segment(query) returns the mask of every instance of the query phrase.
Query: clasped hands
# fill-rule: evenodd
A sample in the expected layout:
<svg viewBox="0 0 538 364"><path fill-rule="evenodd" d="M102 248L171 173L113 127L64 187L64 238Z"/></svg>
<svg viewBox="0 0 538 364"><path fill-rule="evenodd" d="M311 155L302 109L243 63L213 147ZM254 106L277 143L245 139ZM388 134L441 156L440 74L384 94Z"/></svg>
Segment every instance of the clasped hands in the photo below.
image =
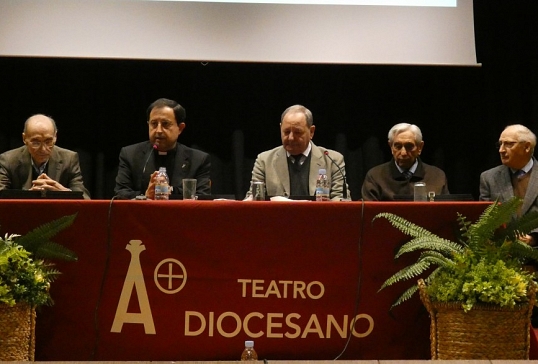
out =
<svg viewBox="0 0 538 364"><path fill-rule="evenodd" d="M43 173L37 177L37 179L32 181L32 186L29 190L37 190L41 191L43 190L66 191L70 191L70 189L63 186L63 185L56 181L50 178L47 174Z"/></svg>

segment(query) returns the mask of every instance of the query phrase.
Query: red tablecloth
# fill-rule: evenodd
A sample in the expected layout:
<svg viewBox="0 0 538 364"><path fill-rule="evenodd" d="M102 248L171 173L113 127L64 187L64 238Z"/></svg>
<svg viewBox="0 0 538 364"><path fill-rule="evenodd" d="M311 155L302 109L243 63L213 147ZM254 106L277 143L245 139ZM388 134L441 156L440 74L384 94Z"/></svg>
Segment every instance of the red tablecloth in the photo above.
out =
<svg viewBox="0 0 538 364"><path fill-rule="evenodd" d="M63 273L51 290L56 305L38 311L36 360L82 361L87 360L141 360L161 361L184 360L237 360L244 346L244 340L253 339L260 359L285 360L311 360L334 359L342 352L341 359L429 359L429 317L417 297L389 312L390 305L408 285L402 284L377 293L384 280L411 260L393 261L394 250L408 239L384 220L371 221L378 212L394 212L447 238L454 238L457 211L475 220L487 205L479 202L385 203L190 201L0 201L0 223L3 233L25 233L35 226L67 214L78 213L75 224L55 238L79 254L79 262L57 264Z"/></svg>

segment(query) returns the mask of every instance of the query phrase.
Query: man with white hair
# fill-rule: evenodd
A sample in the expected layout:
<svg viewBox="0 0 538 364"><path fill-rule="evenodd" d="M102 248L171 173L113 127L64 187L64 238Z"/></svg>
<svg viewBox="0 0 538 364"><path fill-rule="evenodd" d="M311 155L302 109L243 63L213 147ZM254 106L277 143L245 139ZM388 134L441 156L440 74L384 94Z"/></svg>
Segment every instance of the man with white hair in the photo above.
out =
<svg viewBox="0 0 538 364"><path fill-rule="evenodd" d="M419 157L424 147L421 130L416 125L407 123L400 123L393 126L388 133L388 141L393 157L389 162L374 167L367 172L362 187L362 198L367 201L394 201L396 195L412 195L415 182L425 182L428 191L433 191L436 195L449 194L445 173L437 167L423 163Z"/></svg>
<svg viewBox="0 0 538 364"><path fill-rule="evenodd" d="M535 134L526 127L519 124L514 124L506 127L501 134L497 143L502 165L490 169L482 173L480 177L480 200L487 201L493 201L497 199L501 202L507 201L515 196L522 198L523 202L518 212L520 216L532 211L538 211L538 168L537 161L533 156L536 140ZM530 234L519 238L534 247L538 241L538 230Z"/></svg>

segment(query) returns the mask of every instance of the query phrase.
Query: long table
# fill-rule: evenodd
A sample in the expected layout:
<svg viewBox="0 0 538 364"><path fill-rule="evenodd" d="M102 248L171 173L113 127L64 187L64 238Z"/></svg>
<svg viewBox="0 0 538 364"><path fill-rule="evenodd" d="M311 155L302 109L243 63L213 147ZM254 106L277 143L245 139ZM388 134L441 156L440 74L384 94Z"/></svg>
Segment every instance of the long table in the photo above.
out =
<svg viewBox="0 0 538 364"><path fill-rule="evenodd" d="M396 360L429 359L429 317L417 296L389 312L390 305L408 285L400 284L378 292L384 280L417 257L393 259L395 249L409 239L383 219L371 220L380 212L395 213L451 240L458 227L456 220L458 211L474 221L488 204L480 202L385 203L194 201L101 201L5 200L0 202L1 233L23 234L38 225L68 214L78 213L74 225L59 234L54 240L74 250L80 258L77 262L56 264L63 273L50 290L56 305L38 311L36 360L75 361L141 361L238 360L246 340L253 340L260 359L277 360L328 360L337 358L359 360Z"/></svg>

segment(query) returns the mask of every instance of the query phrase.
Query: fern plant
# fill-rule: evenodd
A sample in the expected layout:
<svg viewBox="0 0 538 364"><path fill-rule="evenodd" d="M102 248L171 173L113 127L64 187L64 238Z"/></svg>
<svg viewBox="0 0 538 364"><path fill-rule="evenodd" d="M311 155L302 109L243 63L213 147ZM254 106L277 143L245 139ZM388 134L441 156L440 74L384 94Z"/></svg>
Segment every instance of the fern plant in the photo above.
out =
<svg viewBox="0 0 538 364"><path fill-rule="evenodd" d="M49 240L59 232L70 226L76 218L76 214L65 216L40 226L23 236L15 234L6 234L4 238L0 237L0 302L12 306L20 302L24 302L34 306L38 306L53 303L49 291L50 285L60 273L49 260L63 260L72 261L77 260L76 254L65 247Z"/></svg>
<svg viewBox="0 0 538 364"><path fill-rule="evenodd" d="M457 221L460 227L461 237L456 241L444 239L401 217L390 213L379 213L374 219L383 218L388 220L390 224L412 238L399 249L395 256L397 258L406 253L421 251L417 261L395 273L385 281L380 290L399 282L422 277L427 285L427 292L431 300L443 302L460 301L467 312L477 302L489 303L512 307L516 304L527 300L527 289L534 277L524 269L523 264L529 261L538 261L538 251L518 239L538 227L538 212L531 212L516 218L516 212L522 203L521 199L515 197L501 204L496 201L487 207L476 222L472 223L464 216L458 213ZM419 288L414 284L401 294L391 307L391 309L412 297Z"/></svg>
<svg viewBox="0 0 538 364"><path fill-rule="evenodd" d="M30 252L35 258L56 260L73 261L77 260L77 256L74 252L59 244L51 241L50 239L57 235L58 233L72 225L77 215L77 214L64 216L52 221L41 225L32 230L25 235L21 236L16 239L17 244L21 245L24 249Z"/></svg>

